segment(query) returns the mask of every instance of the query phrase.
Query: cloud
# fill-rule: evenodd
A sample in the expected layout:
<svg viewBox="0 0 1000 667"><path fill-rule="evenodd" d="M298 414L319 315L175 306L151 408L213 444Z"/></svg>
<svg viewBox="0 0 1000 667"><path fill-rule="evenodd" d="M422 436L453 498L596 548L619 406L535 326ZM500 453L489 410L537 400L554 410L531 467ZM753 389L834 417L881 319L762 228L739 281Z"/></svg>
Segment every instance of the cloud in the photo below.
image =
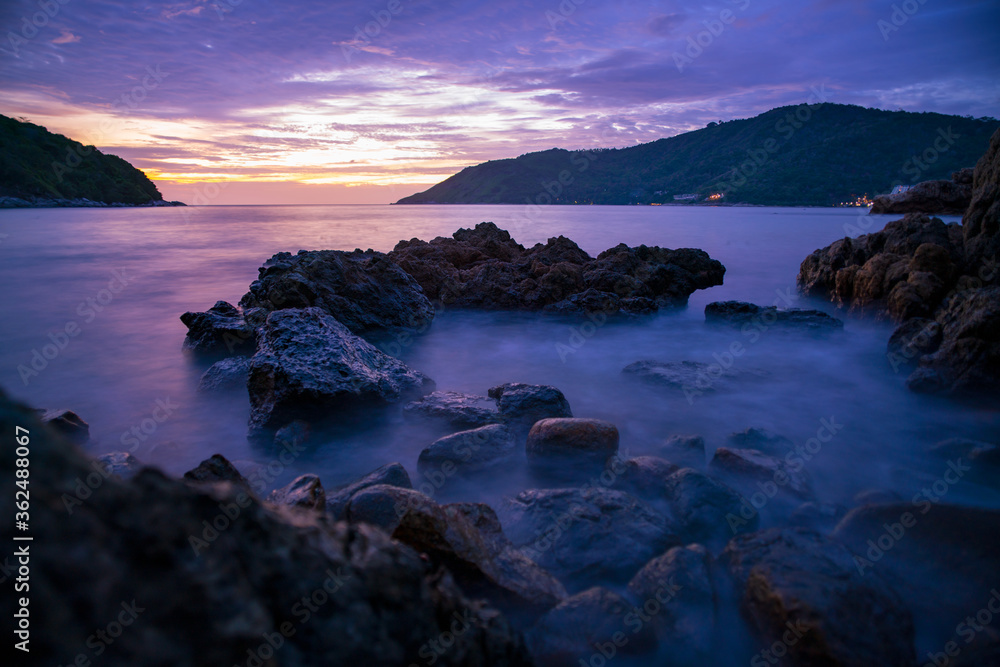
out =
<svg viewBox="0 0 1000 667"><path fill-rule="evenodd" d="M67 29L63 29L60 35L51 41L52 44L69 44L81 41L81 36L75 35Z"/></svg>

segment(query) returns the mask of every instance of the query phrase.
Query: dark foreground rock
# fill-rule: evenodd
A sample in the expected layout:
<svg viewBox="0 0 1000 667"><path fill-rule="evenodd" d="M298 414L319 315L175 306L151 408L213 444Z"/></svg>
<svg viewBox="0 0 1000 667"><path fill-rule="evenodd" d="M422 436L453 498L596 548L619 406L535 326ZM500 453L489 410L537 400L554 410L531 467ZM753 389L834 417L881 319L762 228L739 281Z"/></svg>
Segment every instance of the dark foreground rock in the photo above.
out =
<svg viewBox="0 0 1000 667"><path fill-rule="evenodd" d="M219 301L206 312L186 312L179 317L188 330L184 343L184 348L200 354L216 356L241 355L252 355L256 348L256 326L259 322L248 322L243 312L234 306L224 301Z"/></svg>
<svg viewBox="0 0 1000 667"><path fill-rule="evenodd" d="M795 665L881 665L896 667L910 667L916 663L913 619L900 597L875 573L861 574L856 567L853 554L839 543L804 529L772 529L733 538L722 557L736 583L741 609L764 642L782 644L787 648L788 660Z"/></svg>
<svg viewBox="0 0 1000 667"><path fill-rule="evenodd" d="M436 391L404 406L404 415L411 417L423 417L443 422L455 428L470 429L500 422L500 415L495 401L488 397L451 391Z"/></svg>
<svg viewBox="0 0 1000 667"><path fill-rule="evenodd" d="M961 215L967 210L972 198L972 188L969 183L950 180L932 180L918 183L906 191L893 195L882 195L875 197L870 214L897 214L916 213ZM956 177L963 181L964 170L956 173Z"/></svg>
<svg viewBox="0 0 1000 667"><path fill-rule="evenodd" d="M758 324L762 327L778 326L784 328L811 331L831 331L843 328L843 321L819 310L794 308L780 310L775 306L759 306L751 303L735 301L709 303L705 309L706 322L720 323L735 327Z"/></svg>
<svg viewBox="0 0 1000 667"><path fill-rule="evenodd" d="M203 461L193 469L184 473L183 480L198 484L213 484L219 482L227 482L248 492L252 491L250 483L229 460L220 454L215 454Z"/></svg>
<svg viewBox="0 0 1000 667"><path fill-rule="evenodd" d="M319 477L313 474L306 474L300 476L284 487L275 490L265 499L272 504L308 510L325 511L326 501L325 492Z"/></svg>
<svg viewBox="0 0 1000 667"><path fill-rule="evenodd" d="M649 559L680 543L667 519L642 501L627 493L601 488L527 490L505 501L503 508L505 531L511 541L537 563L560 578L572 592L600 582L610 581L627 582Z"/></svg>
<svg viewBox="0 0 1000 667"><path fill-rule="evenodd" d="M561 236L527 250L492 223L484 222L471 229L460 229L451 238L439 237L427 242L417 239L399 242L388 256L417 280L429 298L451 307L481 308L511 310L538 310L548 307L560 312L585 312L598 303L602 309L615 307L626 312L646 312L656 307L682 305L695 290L722 284L725 268L701 250L616 246L592 258L572 241Z"/></svg>
<svg viewBox="0 0 1000 667"><path fill-rule="evenodd" d="M245 388L247 382L249 367L249 358L245 356L235 356L222 359L215 363L207 369L200 379L197 391L204 392L230 390Z"/></svg>
<svg viewBox="0 0 1000 667"><path fill-rule="evenodd" d="M251 431L274 430L296 419L308 420L329 417L348 408L397 402L402 398L422 394L434 389L432 381L353 334L343 325L320 309L310 308L302 310L281 310L270 313L262 330L258 353L251 359L248 385L251 407Z"/></svg>
<svg viewBox="0 0 1000 667"><path fill-rule="evenodd" d="M62 497L73 495L77 479L92 473L91 462L73 446L49 434L29 411L0 397L0 429L13 434L17 425L30 431L32 466L31 610L46 609L48 613L31 615L30 653L34 662L66 665L90 654L95 630L123 618L134 620L102 651L102 665L234 665L274 653L266 638L283 638L279 661L284 665L395 665L421 663L445 632L453 633L454 645L436 655L435 665L531 665L518 636L498 613L466 599L449 575L375 529L360 525L330 524L314 515L287 516L270 510L230 484L193 486L146 468L128 483L110 476L68 515ZM0 614L14 618L16 595L0 595ZM13 487L0 498L0 510L10 517L15 512ZM14 457L2 456L0 468L3 479L14 480ZM14 525L8 521L0 530L0 539L12 544ZM225 508L239 515L227 520ZM205 530L214 524L221 527L213 533Z"/></svg>
<svg viewBox="0 0 1000 667"><path fill-rule="evenodd" d="M301 251L295 255L285 252L274 255L260 267L258 278L239 302L244 309L261 308L265 313L281 309L319 308L358 335L378 330L399 328L424 329L434 318L434 309L413 278L391 261L383 253L356 250L352 252L321 250L317 251Z"/></svg>
<svg viewBox="0 0 1000 667"><path fill-rule="evenodd" d="M90 438L89 424L73 411L69 410L51 410L43 413L41 421L52 430L74 443L79 445L86 444Z"/></svg>

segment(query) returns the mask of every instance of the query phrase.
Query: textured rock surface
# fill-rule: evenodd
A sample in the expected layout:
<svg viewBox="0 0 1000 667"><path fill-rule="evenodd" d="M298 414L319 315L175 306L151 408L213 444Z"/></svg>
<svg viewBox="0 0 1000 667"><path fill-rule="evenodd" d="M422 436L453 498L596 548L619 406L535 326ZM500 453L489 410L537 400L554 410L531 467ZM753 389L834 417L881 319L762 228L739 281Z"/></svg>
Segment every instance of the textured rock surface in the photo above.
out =
<svg viewBox="0 0 1000 667"><path fill-rule="evenodd" d="M281 309L301 309L315 307L332 316L354 333L360 335L374 330L401 328L419 329L428 326L434 316L434 309L415 280L381 253L376 252L319 250L315 251L301 251L295 255L285 252L274 255L259 270L259 276L239 302L243 308L261 308L265 313Z"/></svg>
<svg viewBox="0 0 1000 667"><path fill-rule="evenodd" d="M628 493L600 488L562 489L528 490L504 502L502 513L505 532L512 542L540 565L560 578L572 592L603 581L626 582L649 560L679 542L666 518L643 502Z"/></svg>
<svg viewBox="0 0 1000 667"><path fill-rule="evenodd" d="M289 516L269 510L229 484L193 486L146 468L128 483L111 476L69 516L60 497L74 493L75 480L92 472L91 462L71 445L48 434L30 412L0 397L0 429L11 434L18 425L31 431L32 479L31 608L49 611L31 616L31 657L37 663L62 664L85 652L89 636L119 618L124 606L135 608L135 621L121 632L99 657L102 665L242 665L284 627L296 632L285 637L280 656L282 665L398 665L422 662L424 651L459 619L466 629L436 661L437 665L531 665L518 636L499 613L467 600L448 574L432 567L413 551L370 527L328 523L317 516ZM205 532L230 505L239 508L239 516L213 535ZM0 614L9 619L15 614L15 595L0 596ZM0 495L0 512L14 516L14 492ZM14 479L14 458L0 457L2 479ZM303 622L303 597L312 597L316 608ZM13 522L0 527L0 539L11 544Z"/></svg>
<svg viewBox="0 0 1000 667"><path fill-rule="evenodd" d="M875 197L870 214L897 214L914 213L959 215L964 213L969 205L972 197L972 189L969 184L946 180L936 180L917 183L907 191L894 195L882 195Z"/></svg>
<svg viewBox="0 0 1000 667"><path fill-rule="evenodd" d="M254 324L248 322L243 312L225 301L219 301L206 312L186 312L179 317L188 330L184 343L184 348L201 354L222 356L238 354L248 355L253 353L256 347L256 334Z"/></svg>
<svg viewBox="0 0 1000 667"><path fill-rule="evenodd" d="M251 360L248 385L251 405L251 430L276 429L295 419L313 419L327 417L339 410L364 405L392 403L404 397L425 393L433 388L430 380L351 333L348 329L320 309L311 308L302 310L281 310L270 313L262 330L258 352Z"/></svg>
<svg viewBox="0 0 1000 667"><path fill-rule="evenodd" d="M507 383L489 389L488 395L497 402L502 421L509 424L516 429L527 432L536 421L548 418L568 418L573 416L568 401L560 390L552 386L517 383Z"/></svg>
<svg viewBox="0 0 1000 667"><path fill-rule="evenodd" d="M659 306L683 305L693 291L722 283L725 268L701 250L687 249L672 250L642 246L635 248L619 245L592 258L572 241L561 236L527 250L492 223L484 222L471 229L460 229L451 238L439 237L427 242L416 239L399 242L388 257L415 278L429 298L449 306L515 310L537 310L548 307L561 312L590 310L596 305L602 313L616 306L625 312L644 312Z"/></svg>
<svg viewBox="0 0 1000 667"><path fill-rule="evenodd" d="M789 661L798 665L878 665L908 667L916 663L913 618L899 597L875 572L859 573L852 554L839 543L804 529L771 529L733 538L722 557L736 583L742 610L765 643L780 642L790 629L796 641L787 644Z"/></svg>
<svg viewBox="0 0 1000 667"><path fill-rule="evenodd" d="M968 274L975 275L989 262L995 267L1000 257L1000 129L991 138L989 149L975 166L972 184L972 200L963 217L963 226Z"/></svg>
<svg viewBox="0 0 1000 667"><path fill-rule="evenodd" d="M451 391L435 391L419 400L404 405L404 415L411 417L423 417L441 421L455 428L471 429L500 422L500 415L495 401L488 397Z"/></svg>
<svg viewBox="0 0 1000 667"><path fill-rule="evenodd" d="M418 458L418 468L422 471L438 469L445 464L452 464L456 471L467 473L480 472L509 460L515 453L517 448L514 436L505 425L493 424L470 430L464 431L449 435L436 441L422 451Z"/></svg>
<svg viewBox="0 0 1000 667"><path fill-rule="evenodd" d="M617 453L619 445L619 432L614 424L602 420L575 418L551 418L536 421L529 432L526 447L526 453L529 461L546 461L568 459L602 464Z"/></svg>

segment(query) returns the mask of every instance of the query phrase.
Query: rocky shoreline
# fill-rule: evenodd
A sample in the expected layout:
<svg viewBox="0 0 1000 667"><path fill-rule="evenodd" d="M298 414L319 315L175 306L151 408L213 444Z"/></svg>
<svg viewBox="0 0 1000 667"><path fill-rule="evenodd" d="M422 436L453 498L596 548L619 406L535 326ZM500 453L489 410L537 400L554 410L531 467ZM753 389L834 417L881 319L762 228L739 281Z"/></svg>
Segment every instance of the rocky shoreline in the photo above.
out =
<svg viewBox="0 0 1000 667"><path fill-rule="evenodd" d="M0 209L7 208L64 208L68 207L89 208L122 207L166 207L187 206L182 201L151 200L145 203L135 204L118 202L106 203L83 198L69 199L35 197L26 199L17 197L3 196L0 200Z"/></svg>

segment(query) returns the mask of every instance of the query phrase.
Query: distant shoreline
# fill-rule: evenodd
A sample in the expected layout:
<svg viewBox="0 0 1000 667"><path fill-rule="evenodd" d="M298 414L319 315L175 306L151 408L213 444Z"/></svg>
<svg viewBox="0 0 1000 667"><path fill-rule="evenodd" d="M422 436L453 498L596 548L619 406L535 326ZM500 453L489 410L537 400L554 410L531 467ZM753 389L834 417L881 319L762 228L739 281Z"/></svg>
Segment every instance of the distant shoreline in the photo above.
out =
<svg viewBox="0 0 1000 667"><path fill-rule="evenodd" d="M47 199L39 198L27 199L15 197L0 197L0 209L29 208L124 208L147 207L166 207L187 206L182 202L176 201L154 200L140 204L133 204L120 202L108 203L94 201L85 198L69 199Z"/></svg>

